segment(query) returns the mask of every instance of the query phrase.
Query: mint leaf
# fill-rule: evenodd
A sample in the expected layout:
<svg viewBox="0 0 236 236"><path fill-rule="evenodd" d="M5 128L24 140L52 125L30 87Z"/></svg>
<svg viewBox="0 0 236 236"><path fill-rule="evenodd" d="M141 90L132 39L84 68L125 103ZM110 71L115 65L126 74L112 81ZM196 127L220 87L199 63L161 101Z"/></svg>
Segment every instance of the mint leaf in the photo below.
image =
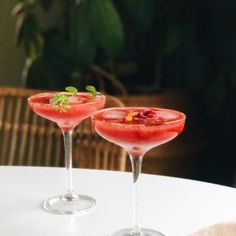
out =
<svg viewBox="0 0 236 236"><path fill-rule="evenodd" d="M64 89L70 94L68 94L61 92L57 93L53 96L52 97L49 102L52 105L53 109L59 110L61 112L67 112L69 107L68 108L69 98L71 96L76 96L78 92L77 88L76 88L72 86L68 86ZM86 89L87 91L92 93L92 96L97 96L95 95L99 94L99 93L94 86L88 85L87 84Z"/></svg>
<svg viewBox="0 0 236 236"><path fill-rule="evenodd" d="M62 92L59 92L52 97L49 102L52 106L55 109L60 111L61 112L67 112L68 108L68 103L69 101L68 95ZM69 96L75 96L78 92L78 91L75 87L71 86L68 86L64 89L70 94Z"/></svg>
<svg viewBox="0 0 236 236"><path fill-rule="evenodd" d="M68 103L68 97L66 95L58 93L59 94L57 94L50 99L50 104L65 105Z"/></svg>
<svg viewBox="0 0 236 236"><path fill-rule="evenodd" d="M85 91L91 92L93 96L96 96L98 93L99 95L99 93L94 86L90 85L87 85L85 89L87 90Z"/></svg>
<svg viewBox="0 0 236 236"><path fill-rule="evenodd" d="M65 112L67 111L68 97L65 95L61 93L59 93L55 95L49 100L51 101L49 101L53 108L60 111L61 112Z"/></svg>
<svg viewBox="0 0 236 236"><path fill-rule="evenodd" d="M76 88L72 86L67 86L65 89L65 90L73 95L76 95L78 92L77 88Z"/></svg>

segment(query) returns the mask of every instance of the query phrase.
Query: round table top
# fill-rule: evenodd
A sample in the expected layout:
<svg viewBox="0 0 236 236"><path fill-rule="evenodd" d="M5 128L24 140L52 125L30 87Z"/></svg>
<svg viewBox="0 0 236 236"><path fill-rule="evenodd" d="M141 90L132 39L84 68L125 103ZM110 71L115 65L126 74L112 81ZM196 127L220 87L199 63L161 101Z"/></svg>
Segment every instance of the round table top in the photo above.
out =
<svg viewBox="0 0 236 236"><path fill-rule="evenodd" d="M77 169L73 169L73 175L74 185L76 192L92 196L96 199L97 205L95 209L83 215L57 215L46 212L42 208L42 202L47 198L60 194L64 192L64 184L65 172L64 168L30 167L11 167L1 166L0 171L0 236L14 236L18 235L33 236L107 236L111 233L123 228L131 226L132 201L132 184L131 173L108 171ZM215 223L226 220L232 220L236 218L236 189L218 185L184 179L154 175L143 174L141 182L141 223L143 227L155 229L169 236L186 236L202 228Z"/></svg>

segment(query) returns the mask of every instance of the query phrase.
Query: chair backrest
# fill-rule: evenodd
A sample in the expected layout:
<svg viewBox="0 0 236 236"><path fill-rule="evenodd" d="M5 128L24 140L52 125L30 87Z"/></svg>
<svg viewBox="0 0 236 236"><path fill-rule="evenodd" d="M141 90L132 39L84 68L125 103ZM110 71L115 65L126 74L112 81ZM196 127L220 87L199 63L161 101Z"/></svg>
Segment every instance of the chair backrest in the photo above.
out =
<svg viewBox="0 0 236 236"><path fill-rule="evenodd" d="M56 124L37 115L29 109L27 102L28 97L40 91L21 88L10 88L0 87L0 165L19 165L42 166L64 166L64 148L61 130ZM74 136L73 156L74 167L119 170L125 171L126 161L126 154L124 150L113 144L108 142L97 135L92 129L89 118L83 122L75 129ZM106 98L106 107L119 106L123 106L123 103L117 98L107 95Z"/></svg>

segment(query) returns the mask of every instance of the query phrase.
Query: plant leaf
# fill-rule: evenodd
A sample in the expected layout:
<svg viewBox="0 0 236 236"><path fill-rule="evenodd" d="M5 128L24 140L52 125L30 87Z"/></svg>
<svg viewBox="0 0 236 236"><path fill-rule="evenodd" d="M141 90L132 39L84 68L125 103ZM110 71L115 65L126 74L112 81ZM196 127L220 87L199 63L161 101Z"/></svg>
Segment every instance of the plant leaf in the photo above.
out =
<svg viewBox="0 0 236 236"><path fill-rule="evenodd" d="M11 14L14 16L16 16L20 14L24 11L25 5L23 2L18 2L13 8Z"/></svg>
<svg viewBox="0 0 236 236"><path fill-rule="evenodd" d="M39 0L39 1L41 5L44 10L44 11L48 11L50 8L52 4L52 0Z"/></svg>
<svg viewBox="0 0 236 236"><path fill-rule="evenodd" d="M18 46L23 45L25 50L25 52L28 57L35 58L39 55L44 40L39 28L38 22L34 14L30 13L29 12L26 16L24 13L21 13L17 18L16 32L17 36L17 44Z"/></svg>
<svg viewBox="0 0 236 236"><path fill-rule="evenodd" d="M96 96L98 93L99 95L99 93L94 86L90 85L87 85L85 89L87 90L85 91L91 92L93 96Z"/></svg>
<svg viewBox="0 0 236 236"><path fill-rule="evenodd" d="M123 3L126 11L130 17L137 31L142 32L144 32L148 30L152 23L155 16L155 12L156 0L123 0Z"/></svg>
<svg viewBox="0 0 236 236"><path fill-rule="evenodd" d="M81 68L89 68L90 66L93 62L95 57L96 51L96 43L93 39L91 26L89 18L89 11L90 13L89 5L89 1L84 1L80 3L80 5L76 7L73 13L72 22L71 34L72 38L72 42L76 51L77 57Z"/></svg>
<svg viewBox="0 0 236 236"><path fill-rule="evenodd" d="M65 38L62 32L60 32L57 28L53 28L49 30L44 34L45 38L45 41L43 53L47 60L57 62L54 64L59 64L58 67L58 71L62 68L67 68L72 71L76 69L78 62L74 48L71 42L65 39Z"/></svg>
<svg viewBox="0 0 236 236"><path fill-rule="evenodd" d="M68 73L66 73L62 67L64 63L62 62L59 67L51 61L44 57L40 57L33 62L31 66L28 70L27 77L27 86L33 88L47 89L56 90L64 90L65 84L66 83L67 84L70 82L68 76L69 78Z"/></svg>
<svg viewBox="0 0 236 236"><path fill-rule="evenodd" d="M66 91L74 95L76 95L78 92L77 88L76 88L72 86L67 86L65 89Z"/></svg>
<svg viewBox="0 0 236 236"><path fill-rule="evenodd" d="M89 2L90 6L90 13L89 11L91 22L90 22L92 29L94 37L99 46L100 46L105 50L108 55L117 55L121 50L123 46L124 41L124 37L123 26L119 15L116 9L111 0L94 0Z"/></svg>
<svg viewBox="0 0 236 236"><path fill-rule="evenodd" d="M25 19L25 15L26 14L22 13L18 15L16 21L15 31L16 39L16 43L18 47L21 46L21 45L23 41L24 35Z"/></svg>

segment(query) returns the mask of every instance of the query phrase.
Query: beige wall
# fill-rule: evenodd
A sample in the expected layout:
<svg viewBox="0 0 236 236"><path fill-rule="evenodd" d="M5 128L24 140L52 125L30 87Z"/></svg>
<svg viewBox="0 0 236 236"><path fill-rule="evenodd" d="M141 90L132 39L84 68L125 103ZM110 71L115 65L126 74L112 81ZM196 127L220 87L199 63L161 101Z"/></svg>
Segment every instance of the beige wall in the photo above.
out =
<svg viewBox="0 0 236 236"><path fill-rule="evenodd" d="M15 40L14 30L15 24L15 18L11 15L11 11L16 1L10 0L0 0L0 86L21 86L21 73L24 63L24 56L21 50L16 47Z"/></svg>

